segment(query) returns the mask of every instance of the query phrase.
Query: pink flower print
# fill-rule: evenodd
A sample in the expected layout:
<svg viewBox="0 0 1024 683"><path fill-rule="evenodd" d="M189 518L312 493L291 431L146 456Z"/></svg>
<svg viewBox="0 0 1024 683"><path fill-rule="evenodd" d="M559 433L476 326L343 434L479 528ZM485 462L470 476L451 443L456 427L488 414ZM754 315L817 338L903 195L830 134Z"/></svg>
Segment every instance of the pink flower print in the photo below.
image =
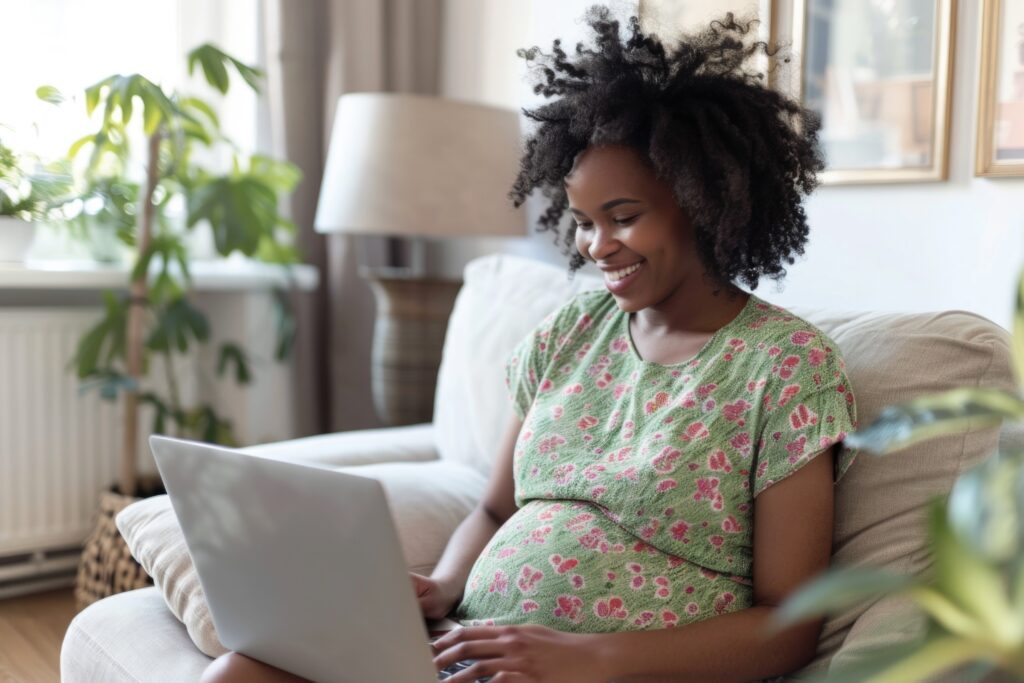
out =
<svg viewBox="0 0 1024 683"><path fill-rule="evenodd" d="M676 488L678 484L675 480L671 479L664 479L659 481L656 487L656 491L660 493L664 492L668 490Z"/></svg>
<svg viewBox="0 0 1024 683"><path fill-rule="evenodd" d="M709 431L702 421L697 421L688 425L684 433L680 438L687 442L703 439L709 437Z"/></svg>
<svg viewBox="0 0 1024 683"><path fill-rule="evenodd" d="M606 368L610 365L611 361L609 357L605 355L601 355L594 364L589 367L587 371L588 375L592 377L596 377L602 374Z"/></svg>
<svg viewBox="0 0 1024 683"><path fill-rule="evenodd" d="M687 562L682 558L673 556L669 556L667 561L669 568L675 568Z"/></svg>
<svg viewBox="0 0 1024 683"><path fill-rule="evenodd" d="M549 561L556 570L557 574L562 574L566 573L578 565L578 560L575 558L562 558L562 556L558 554L554 554L549 557Z"/></svg>
<svg viewBox="0 0 1024 683"><path fill-rule="evenodd" d="M725 592L714 600L714 609L717 615L720 615L726 612L730 604L732 604L735 600L735 595L730 592Z"/></svg>
<svg viewBox="0 0 1024 683"><path fill-rule="evenodd" d="M621 410L615 410L610 416L606 428L609 432L610 431L615 428L618 424L621 418Z"/></svg>
<svg viewBox="0 0 1024 683"><path fill-rule="evenodd" d="M539 609L539 605L536 601L532 600L524 600L521 604L521 608L524 613L528 613Z"/></svg>
<svg viewBox="0 0 1024 683"><path fill-rule="evenodd" d="M678 541L688 542L689 539L686 538L688 531L690 528L690 524L684 520L681 520L670 527L670 532L673 538Z"/></svg>
<svg viewBox="0 0 1024 683"><path fill-rule="evenodd" d="M701 567L698 572L706 579L710 581L714 581L719 577L718 573L712 570Z"/></svg>
<svg viewBox="0 0 1024 683"><path fill-rule="evenodd" d="M620 399L620 398L632 388L630 385L621 384L617 384L613 391L613 395L616 400Z"/></svg>
<svg viewBox="0 0 1024 683"><path fill-rule="evenodd" d="M635 574L639 574L643 572L643 567L641 564L634 562L629 562L626 566L629 571Z"/></svg>
<svg viewBox="0 0 1024 683"><path fill-rule="evenodd" d="M566 443L566 439L560 435L556 434L546 439L542 440L538 445L538 451L541 453L548 453L554 451L558 446Z"/></svg>
<svg viewBox="0 0 1024 683"><path fill-rule="evenodd" d="M597 499L601 497L608 489L604 486L596 486L591 489L590 494L592 498Z"/></svg>
<svg viewBox="0 0 1024 683"><path fill-rule="evenodd" d="M545 575L542 571L527 564L522 567L517 583L517 586L524 595L531 595L536 592L538 584Z"/></svg>
<svg viewBox="0 0 1024 683"><path fill-rule="evenodd" d="M629 479L634 482L638 481L637 473L637 469L635 466L631 466L624 470L615 474L615 480Z"/></svg>
<svg viewBox="0 0 1024 683"><path fill-rule="evenodd" d="M617 575L613 572L609 571L607 572L606 573L606 577L608 581L614 581Z"/></svg>
<svg viewBox="0 0 1024 683"><path fill-rule="evenodd" d="M518 552L518 548L514 547L507 547L500 550L496 556L500 559L504 559L513 555Z"/></svg>
<svg viewBox="0 0 1024 683"><path fill-rule="evenodd" d="M553 386L553 382L549 379L545 379L541 384L539 388L539 392L545 392L550 390Z"/></svg>
<svg viewBox="0 0 1024 683"><path fill-rule="evenodd" d="M578 574L574 574L570 579L570 583L575 590L582 590L585 586L585 582L584 577Z"/></svg>
<svg viewBox="0 0 1024 683"><path fill-rule="evenodd" d="M791 334L790 341L795 344L802 346L807 344L815 336L810 332L801 330Z"/></svg>
<svg viewBox="0 0 1024 683"><path fill-rule="evenodd" d="M641 627L645 626L651 622L655 616L655 613L650 611L644 611L633 621L633 625Z"/></svg>
<svg viewBox="0 0 1024 683"><path fill-rule="evenodd" d="M632 439L634 435L635 423L631 420L627 420L624 424L624 429L622 435L623 439Z"/></svg>
<svg viewBox="0 0 1024 683"><path fill-rule="evenodd" d="M757 478L761 478L766 474L769 462L765 460L760 462L757 468L756 475Z"/></svg>
<svg viewBox="0 0 1024 683"><path fill-rule="evenodd" d="M789 355L782 361L779 375L781 379L789 379L793 374L800 361L800 357L795 355Z"/></svg>
<svg viewBox="0 0 1024 683"><path fill-rule="evenodd" d="M549 525L545 525L545 526L533 529L530 534L530 535L521 545L527 545L531 543L542 544L546 543L546 536L552 531L552 527Z"/></svg>
<svg viewBox="0 0 1024 683"><path fill-rule="evenodd" d="M581 531L585 526L587 522L591 521L594 517L594 515L590 513L582 513L573 517L565 523L565 528L570 531L575 532Z"/></svg>
<svg viewBox="0 0 1024 683"><path fill-rule="evenodd" d="M661 474L669 474L676 468L676 462L682 455L680 451L670 446L666 446L651 460L651 464L656 471Z"/></svg>
<svg viewBox="0 0 1024 683"><path fill-rule="evenodd" d="M774 345L768 349L768 355L772 357L778 356L783 350L779 347Z"/></svg>
<svg viewBox="0 0 1024 683"><path fill-rule="evenodd" d="M508 578L504 571L500 570L495 570L494 578L487 591L491 593L498 592L503 595L507 593L508 585Z"/></svg>
<svg viewBox="0 0 1024 683"><path fill-rule="evenodd" d="M525 442L530 440L533 435L533 431L528 429L521 432L521 440Z"/></svg>
<svg viewBox="0 0 1024 683"><path fill-rule="evenodd" d="M723 471L728 473L732 471L732 467L724 450L719 449L713 453L708 458L708 467L713 471Z"/></svg>
<svg viewBox="0 0 1024 683"><path fill-rule="evenodd" d="M577 426L579 430L584 431L590 429L598 423L598 418L590 415L583 416L578 422Z"/></svg>
<svg viewBox="0 0 1024 683"><path fill-rule="evenodd" d="M723 404L722 413L726 420L732 422L736 422L740 427L744 426L745 422L742 418L743 414L750 409L754 405L743 399L739 399L734 402Z"/></svg>
<svg viewBox="0 0 1024 683"><path fill-rule="evenodd" d="M582 473L584 477L591 481L595 479L599 476L599 473L606 470L605 466L597 463L592 463L585 468Z"/></svg>
<svg viewBox="0 0 1024 683"><path fill-rule="evenodd" d="M717 388L718 385L714 383L709 383L698 387L697 392L701 399L704 399Z"/></svg>
<svg viewBox="0 0 1024 683"><path fill-rule="evenodd" d="M565 485L571 482L575 468L575 464L570 463L557 466L554 471L554 480L556 485Z"/></svg>
<svg viewBox="0 0 1024 683"><path fill-rule="evenodd" d="M577 330L582 332L589 328L592 324L592 319L589 314L583 313L577 321L575 326Z"/></svg>
<svg viewBox="0 0 1024 683"><path fill-rule="evenodd" d="M778 403L779 406L783 406L792 398L798 394L801 388L801 384L791 384L783 388Z"/></svg>
<svg viewBox="0 0 1024 683"><path fill-rule="evenodd" d="M811 410L806 404L801 403L792 411L789 417L790 426L795 430L801 429L809 425L815 425L818 421L818 415Z"/></svg>
<svg viewBox="0 0 1024 683"><path fill-rule="evenodd" d="M645 413L649 415L661 408L668 405L670 397L668 393L664 392L658 392L652 400L645 403Z"/></svg>
<svg viewBox="0 0 1024 683"><path fill-rule="evenodd" d="M596 386L601 389L607 388L611 384L614 379L613 375L607 372L606 372L596 380Z"/></svg>
<svg viewBox="0 0 1024 683"><path fill-rule="evenodd" d="M614 339L611 343L611 351L617 353L624 353L629 350L629 345L627 340L625 336L621 336Z"/></svg>
<svg viewBox="0 0 1024 683"><path fill-rule="evenodd" d="M753 392L757 389L765 386L767 381L763 379L755 381L752 380L748 382L747 387L748 392Z"/></svg>
<svg viewBox="0 0 1024 683"><path fill-rule="evenodd" d="M580 597L572 595L559 595L556 600L557 606L553 611L554 617L564 618L575 623L579 623L582 619L582 614L583 602Z"/></svg>
<svg viewBox="0 0 1024 683"><path fill-rule="evenodd" d="M811 366L818 367L824 360L827 354L822 350L817 348L813 348L808 351L807 357L808 362Z"/></svg>
<svg viewBox="0 0 1024 683"><path fill-rule="evenodd" d="M665 599L669 598L671 595L670 583L668 578L664 576L658 576L654 578L654 584L659 587L655 591L655 595L660 598Z"/></svg>
<svg viewBox="0 0 1024 683"><path fill-rule="evenodd" d="M708 542L718 550L720 550L724 543L724 538L720 535L713 535L708 538Z"/></svg>
<svg viewBox="0 0 1024 683"><path fill-rule="evenodd" d="M687 408L694 408L697 404L694 391L690 391L685 393L679 403L680 407Z"/></svg>
<svg viewBox="0 0 1024 683"><path fill-rule="evenodd" d="M700 611L700 607L698 603L694 602L689 602L685 608L688 615L693 616L698 615Z"/></svg>
<svg viewBox="0 0 1024 683"><path fill-rule="evenodd" d="M668 628L677 626L678 621L678 616L675 612L668 610L663 610L661 616L664 627Z"/></svg>
<svg viewBox="0 0 1024 683"><path fill-rule="evenodd" d="M738 533L743 531L743 527L736 519L733 515L728 515L721 525L722 530L728 533Z"/></svg>
<svg viewBox="0 0 1024 683"><path fill-rule="evenodd" d="M703 412L710 412L714 410L717 404L715 399L709 399L704 402L702 408Z"/></svg>
<svg viewBox="0 0 1024 683"><path fill-rule="evenodd" d="M751 453L751 439L749 433L743 432L730 439L730 445L738 451L744 458L748 458Z"/></svg>
<svg viewBox="0 0 1024 683"><path fill-rule="evenodd" d="M642 538L649 540L657 531L660 526L660 520L656 518L651 518L648 524L641 528L639 533Z"/></svg>
<svg viewBox="0 0 1024 683"><path fill-rule="evenodd" d="M583 385L576 383L566 387L566 388L563 392L564 395L569 395L582 393L583 389Z"/></svg>
<svg viewBox="0 0 1024 683"><path fill-rule="evenodd" d="M551 415L553 420L557 420L561 418L564 413L564 409L562 405L557 405L552 407L551 411Z"/></svg>
<svg viewBox="0 0 1024 683"><path fill-rule="evenodd" d="M611 596L606 600L602 599L595 602L593 609L594 614L599 617L605 619L609 618L624 619L628 618L628 611L624 607L623 600L617 596Z"/></svg>
<svg viewBox="0 0 1024 683"><path fill-rule="evenodd" d="M577 360L581 360L585 358L588 352L592 346L590 343L584 343L576 353L575 356Z"/></svg>
<svg viewBox="0 0 1024 683"><path fill-rule="evenodd" d="M630 587L634 590L639 590L645 585L646 581L645 577L641 575L637 575L632 578L630 582Z"/></svg>
<svg viewBox="0 0 1024 683"><path fill-rule="evenodd" d="M598 527L593 527L588 533L577 538L580 544L590 549L596 549L601 542L605 540L606 533Z"/></svg>
<svg viewBox="0 0 1024 683"><path fill-rule="evenodd" d="M788 460L790 464L795 464L803 455L805 450L807 438L806 435L801 435L800 437L786 446L789 455Z"/></svg>
<svg viewBox="0 0 1024 683"><path fill-rule="evenodd" d="M631 456L632 447L627 446L607 455L607 462L620 462L629 460Z"/></svg>
<svg viewBox="0 0 1024 683"><path fill-rule="evenodd" d="M723 496L718 489L719 479L712 477L705 478L700 476L696 481L696 492L692 498L697 501L706 500L710 503L712 510L721 511L724 506Z"/></svg>
<svg viewBox="0 0 1024 683"><path fill-rule="evenodd" d="M745 340L737 338L733 338L728 341L729 346L731 346L734 353L738 353L744 350L746 345Z"/></svg>

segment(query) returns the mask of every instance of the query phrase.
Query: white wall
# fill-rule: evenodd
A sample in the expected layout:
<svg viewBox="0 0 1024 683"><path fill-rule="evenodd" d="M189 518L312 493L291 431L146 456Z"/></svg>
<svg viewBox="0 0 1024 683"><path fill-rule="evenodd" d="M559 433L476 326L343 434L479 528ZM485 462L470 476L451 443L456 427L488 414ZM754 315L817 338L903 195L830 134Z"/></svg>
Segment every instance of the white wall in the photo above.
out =
<svg viewBox="0 0 1024 683"><path fill-rule="evenodd" d="M923 311L961 309L978 313L1005 327L1010 327L1015 279L1024 262L1024 178L985 179L973 177L980 29L980 2L960 2L957 16L950 149L950 180L943 182L860 186L822 186L806 201L811 233L804 255L791 267L781 285L763 279L757 294L782 306L803 305L849 310ZM570 49L586 35L581 18L590 1L576 0L517 2L513 0L448 0L441 90L447 96L518 108L544 101L531 92L515 48L538 44L547 51L556 36ZM438 268L455 274L474 255L497 251L518 253L559 264L566 262L548 233L527 238L449 245L434 256ZM783 22L790 16L790 0L779 0L778 9ZM615 3L619 14L628 13L636 2ZM528 213L532 228L538 209L534 205Z"/></svg>

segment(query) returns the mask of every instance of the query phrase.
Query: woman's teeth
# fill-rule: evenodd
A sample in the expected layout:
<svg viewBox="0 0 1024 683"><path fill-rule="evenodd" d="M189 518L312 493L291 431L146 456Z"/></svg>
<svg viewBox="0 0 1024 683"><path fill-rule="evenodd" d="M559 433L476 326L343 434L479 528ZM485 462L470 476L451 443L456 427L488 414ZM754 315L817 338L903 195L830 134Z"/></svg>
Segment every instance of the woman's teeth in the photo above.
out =
<svg viewBox="0 0 1024 683"><path fill-rule="evenodd" d="M606 273L606 278L610 281L614 282L622 279L635 271L641 267L642 262L639 262L622 270Z"/></svg>

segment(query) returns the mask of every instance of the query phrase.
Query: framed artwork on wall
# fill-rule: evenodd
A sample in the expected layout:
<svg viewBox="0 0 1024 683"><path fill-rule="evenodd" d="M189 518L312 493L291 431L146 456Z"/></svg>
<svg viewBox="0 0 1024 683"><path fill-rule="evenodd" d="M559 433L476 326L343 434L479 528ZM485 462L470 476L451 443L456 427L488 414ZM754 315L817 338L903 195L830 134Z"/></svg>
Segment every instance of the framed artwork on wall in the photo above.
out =
<svg viewBox="0 0 1024 683"><path fill-rule="evenodd" d="M828 168L820 177L823 184L849 184L938 181L947 179L955 0L793 0L791 35L792 49L800 63L794 88L804 105L820 114L822 122L819 138Z"/></svg>
<svg viewBox="0 0 1024 683"><path fill-rule="evenodd" d="M1024 3L1019 0L983 0L979 90L975 170L975 176L1024 176Z"/></svg>

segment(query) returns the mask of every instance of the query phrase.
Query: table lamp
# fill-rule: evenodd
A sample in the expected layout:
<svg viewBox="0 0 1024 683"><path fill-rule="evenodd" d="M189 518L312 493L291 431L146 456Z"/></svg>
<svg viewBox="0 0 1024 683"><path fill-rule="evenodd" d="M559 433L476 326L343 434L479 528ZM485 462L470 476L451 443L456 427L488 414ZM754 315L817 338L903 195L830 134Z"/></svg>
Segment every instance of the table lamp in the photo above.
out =
<svg viewBox="0 0 1024 683"><path fill-rule="evenodd" d="M411 238L410 264L370 268L362 264L358 273L370 283L377 307L371 362L372 392L377 416L388 426L428 422L432 419L435 386L447 322L461 281L427 275L423 264L424 238L526 236L525 210L513 208L507 196L518 170L521 151L517 111L430 96L389 93L351 93L339 97L314 224L317 232Z"/></svg>

